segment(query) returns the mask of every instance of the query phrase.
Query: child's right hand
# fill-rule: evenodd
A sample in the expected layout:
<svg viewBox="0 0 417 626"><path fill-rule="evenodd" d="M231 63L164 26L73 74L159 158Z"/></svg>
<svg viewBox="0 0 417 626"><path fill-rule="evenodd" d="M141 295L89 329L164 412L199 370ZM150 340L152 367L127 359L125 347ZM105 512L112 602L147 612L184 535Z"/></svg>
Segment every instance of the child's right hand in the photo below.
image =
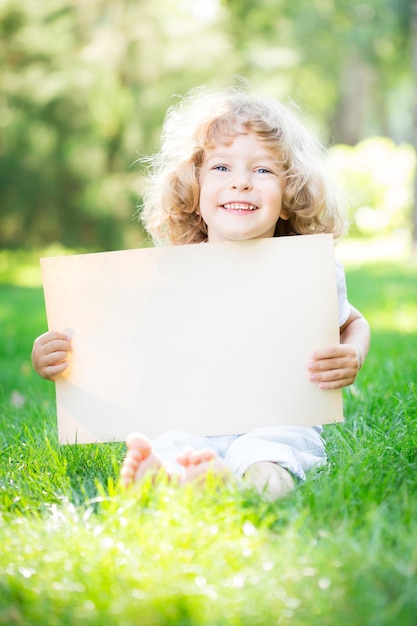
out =
<svg viewBox="0 0 417 626"><path fill-rule="evenodd" d="M39 337L34 341L32 353L32 363L36 372L45 379L52 380L64 371L68 366L67 358L68 352L72 350L71 343L71 338L63 333L52 331L48 331Z"/></svg>

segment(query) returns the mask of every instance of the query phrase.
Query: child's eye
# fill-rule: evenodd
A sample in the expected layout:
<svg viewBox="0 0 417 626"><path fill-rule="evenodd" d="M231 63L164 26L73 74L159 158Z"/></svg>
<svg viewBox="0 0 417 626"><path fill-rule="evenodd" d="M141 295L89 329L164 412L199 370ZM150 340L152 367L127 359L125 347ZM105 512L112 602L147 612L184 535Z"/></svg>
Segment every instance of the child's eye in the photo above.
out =
<svg viewBox="0 0 417 626"><path fill-rule="evenodd" d="M223 172L229 171L228 170L227 166L223 165L216 165L211 169Z"/></svg>
<svg viewBox="0 0 417 626"><path fill-rule="evenodd" d="M259 173L272 173L271 170L268 169L263 167L257 167L255 171Z"/></svg>

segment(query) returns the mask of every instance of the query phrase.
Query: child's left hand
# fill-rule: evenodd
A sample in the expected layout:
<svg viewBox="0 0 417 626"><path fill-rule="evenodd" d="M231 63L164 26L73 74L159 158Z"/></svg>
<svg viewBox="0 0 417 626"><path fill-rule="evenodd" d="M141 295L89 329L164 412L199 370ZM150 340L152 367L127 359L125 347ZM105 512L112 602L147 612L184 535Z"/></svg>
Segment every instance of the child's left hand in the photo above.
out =
<svg viewBox="0 0 417 626"><path fill-rule="evenodd" d="M348 386L354 382L360 368L359 356L356 347L350 344L339 344L341 345L318 349L312 353L310 362L308 363L309 377L310 381L317 382L320 389L339 389Z"/></svg>

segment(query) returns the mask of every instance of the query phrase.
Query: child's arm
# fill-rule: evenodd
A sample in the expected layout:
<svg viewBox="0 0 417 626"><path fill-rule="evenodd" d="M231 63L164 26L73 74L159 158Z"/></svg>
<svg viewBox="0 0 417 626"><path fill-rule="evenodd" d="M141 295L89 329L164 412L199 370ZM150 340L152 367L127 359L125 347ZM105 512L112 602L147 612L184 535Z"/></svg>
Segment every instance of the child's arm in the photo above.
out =
<svg viewBox="0 0 417 626"><path fill-rule="evenodd" d="M45 379L52 380L64 371L68 366L67 360L68 353L71 349L71 338L63 333L53 331L49 331L37 338L34 342L32 353L32 363L36 372Z"/></svg>
<svg viewBox="0 0 417 626"><path fill-rule="evenodd" d="M319 349L314 352L308 365L310 380L318 383L319 387L323 389L337 389L345 387L353 383L364 362L369 349L370 341L370 329L367 321L358 310L351 306L349 318L340 329L340 345Z"/></svg>

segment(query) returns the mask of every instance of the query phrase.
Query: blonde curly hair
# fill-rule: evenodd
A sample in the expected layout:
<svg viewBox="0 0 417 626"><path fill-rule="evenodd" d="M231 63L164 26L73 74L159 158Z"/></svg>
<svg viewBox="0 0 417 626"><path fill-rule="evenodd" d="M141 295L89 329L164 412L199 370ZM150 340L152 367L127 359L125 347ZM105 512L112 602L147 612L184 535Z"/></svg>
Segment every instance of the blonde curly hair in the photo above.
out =
<svg viewBox="0 0 417 626"><path fill-rule="evenodd" d="M141 217L145 228L155 243L187 244L207 241L207 227L198 210L200 193L199 174L206 150L215 143L228 143L241 132L255 132L268 149L278 157L285 175L285 184L282 207L288 219L278 221L274 236L320 233L333 233L336 238L344 231L344 221L338 207L330 182L325 174L322 161L323 147L289 107L273 99L252 97L240 88L232 88L218 92L210 92L200 88L191 92L175 106L169 107L163 127L160 152L146 160L148 165L146 178L147 190L144 196Z"/></svg>

